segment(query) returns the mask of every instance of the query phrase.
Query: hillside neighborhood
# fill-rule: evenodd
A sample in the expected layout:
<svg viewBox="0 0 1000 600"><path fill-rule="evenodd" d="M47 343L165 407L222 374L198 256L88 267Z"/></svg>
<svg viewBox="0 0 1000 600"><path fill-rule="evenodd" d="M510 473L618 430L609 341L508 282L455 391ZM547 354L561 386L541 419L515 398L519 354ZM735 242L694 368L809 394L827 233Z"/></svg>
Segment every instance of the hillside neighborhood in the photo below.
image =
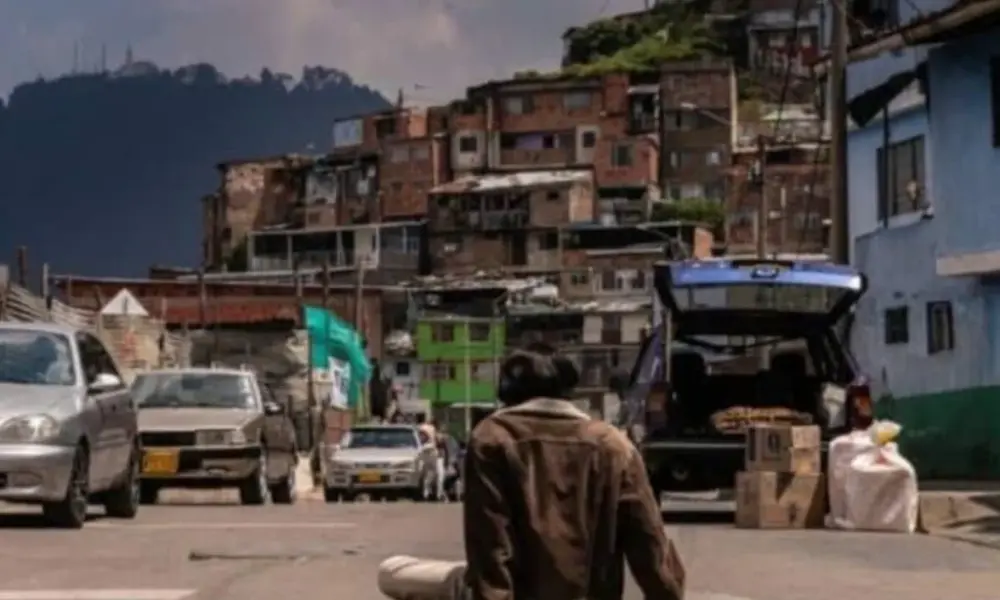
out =
<svg viewBox="0 0 1000 600"><path fill-rule="evenodd" d="M324 305L357 327L385 378L372 401L381 406L391 388L401 405L432 412L443 422L460 429L464 405L493 402L497 363L508 348L539 338L558 342L580 367L579 405L613 421L620 405L608 382L629 373L654 319L652 264L665 259L753 256L821 260L832 255L831 130L823 101L823 70L829 62L822 7L790 2L750 3L741 38L723 29L724 51L699 51L698 33L687 33L695 51L638 67L629 61L648 37L615 53L591 47L586 32L597 27L645 27L669 14L677 28L696 28L662 5L565 31L566 57L548 73L520 73L504 81L471 82L464 96L441 106L411 106L402 90L394 107L330 123L329 148L315 154L219 157L217 187L200 199L203 233L200 267L154 265L146 279L77 276L51 266L46 285L73 307L98 311L125 289L143 314L194 340L193 361L254 362L278 375L294 366L276 366L305 304ZM928 51L944 34L937 31L969 10L985 11L990 2L973 2L935 15L903 5L888 24L869 14L852 15L848 69L847 206L850 259L870 282L850 327L851 345L886 412L921 433L905 439L921 472L943 477L980 476L1000 470L1000 447L987 435L969 429L958 413L987 411L992 383L990 222L971 200L952 206L934 204L946 182L985 192L990 182L987 150L972 152L975 144L993 145L991 129L957 119L959 101L989 124L998 102L985 67L951 68L989 57L988 43L970 34ZM905 41L879 32L911 21ZM982 79L956 79L968 70ZM929 104L929 89L943 91Z"/></svg>

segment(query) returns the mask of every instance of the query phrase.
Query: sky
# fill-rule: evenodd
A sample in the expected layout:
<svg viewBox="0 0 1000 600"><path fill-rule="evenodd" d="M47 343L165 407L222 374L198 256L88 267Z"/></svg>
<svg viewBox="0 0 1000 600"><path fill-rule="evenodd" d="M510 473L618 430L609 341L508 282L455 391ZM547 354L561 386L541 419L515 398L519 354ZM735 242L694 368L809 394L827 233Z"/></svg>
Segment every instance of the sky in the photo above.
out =
<svg viewBox="0 0 1000 600"><path fill-rule="evenodd" d="M16 84L39 77L54 77L72 70L76 46L82 68L99 66L102 44L106 47L109 68L120 65L130 44L137 59L148 59L165 68L202 61L212 63L229 77L258 74L261 68L298 75L305 64L335 67L393 98L400 87L413 102L432 103L453 98L469 85L508 76L519 70L556 68L562 53L561 33L568 27L613 14L643 9L643 0L0 0L0 95L6 95Z"/></svg>

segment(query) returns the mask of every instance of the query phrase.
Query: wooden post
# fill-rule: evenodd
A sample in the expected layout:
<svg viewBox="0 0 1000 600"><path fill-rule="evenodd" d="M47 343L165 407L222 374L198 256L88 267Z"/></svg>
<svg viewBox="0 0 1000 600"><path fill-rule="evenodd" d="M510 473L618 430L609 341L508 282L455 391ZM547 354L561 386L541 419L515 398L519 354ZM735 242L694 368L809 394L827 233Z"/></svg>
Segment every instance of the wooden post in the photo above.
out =
<svg viewBox="0 0 1000 600"><path fill-rule="evenodd" d="M100 287L95 285L93 288L93 293L96 305L95 312L95 326L99 334L103 331L103 318L100 311L105 305L104 299Z"/></svg>
<svg viewBox="0 0 1000 600"><path fill-rule="evenodd" d="M27 287L27 274L28 270L27 255L27 246L20 246L17 251L17 283L22 287Z"/></svg>
<svg viewBox="0 0 1000 600"><path fill-rule="evenodd" d="M322 297L323 307L329 310L330 292L330 284L331 268L328 254L324 259L323 268Z"/></svg>
<svg viewBox="0 0 1000 600"><path fill-rule="evenodd" d="M40 291L45 303L46 310L48 315L51 319L52 313L53 299L50 290L49 283L50 271L48 263L43 263L41 272Z"/></svg>

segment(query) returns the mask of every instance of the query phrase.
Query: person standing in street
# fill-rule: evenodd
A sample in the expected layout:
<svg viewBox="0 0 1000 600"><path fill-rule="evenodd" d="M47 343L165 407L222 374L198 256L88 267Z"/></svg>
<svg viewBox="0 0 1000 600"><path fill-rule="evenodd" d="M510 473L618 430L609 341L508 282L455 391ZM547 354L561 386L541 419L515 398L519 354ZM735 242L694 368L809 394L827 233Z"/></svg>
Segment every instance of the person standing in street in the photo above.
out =
<svg viewBox="0 0 1000 600"><path fill-rule="evenodd" d="M425 479L423 487L423 497L426 499L433 499L441 486L440 479L438 475L438 432L433 420L427 418L426 414L420 413L417 417L418 434L420 439L421 444L425 447L429 446L434 450L432 459L436 481Z"/></svg>
<svg viewBox="0 0 1000 600"><path fill-rule="evenodd" d="M446 500L445 487L445 483L447 475L446 470L446 466L451 458L447 442L447 436L442 431L436 421L432 420L431 424L435 431L435 436L434 441L436 449L435 470L436 477L435 478L436 486L435 488L436 500L440 502Z"/></svg>
<svg viewBox="0 0 1000 600"><path fill-rule="evenodd" d="M675 546L665 534L658 501L654 496L641 455L625 435L610 425L592 418L567 400L579 377L571 361L556 354L552 348L538 344L508 356L501 368L499 399L504 406L477 425L470 437L465 458L464 534L467 563L467 582L473 600L573 600L593 597L608 600L623 597L625 562L648 600L682 600L686 573Z"/></svg>

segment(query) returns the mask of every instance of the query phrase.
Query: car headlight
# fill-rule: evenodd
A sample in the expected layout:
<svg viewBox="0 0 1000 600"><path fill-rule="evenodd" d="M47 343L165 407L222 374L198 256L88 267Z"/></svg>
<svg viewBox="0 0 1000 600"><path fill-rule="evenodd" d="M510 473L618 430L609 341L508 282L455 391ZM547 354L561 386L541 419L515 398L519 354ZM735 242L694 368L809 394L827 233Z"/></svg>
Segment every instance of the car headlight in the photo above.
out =
<svg viewBox="0 0 1000 600"><path fill-rule="evenodd" d="M60 423L48 415L31 415L31 416L12 418L0 424L0 442L11 443L39 442L48 440L58 436L60 429Z"/></svg>
<svg viewBox="0 0 1000 600"><path fill-rule="evenodd" d="M196 445L203 446L242 445L247 442L247 438L245 434L242 430L204 430L196 432Z"/></svg>
<svg viewBox="0 0 1000 600"><path fill-rule="evenodd" d="M418 458L395 463L392 467L396 469L409 470L414 470L418 468L419 462Z"/></svg>

